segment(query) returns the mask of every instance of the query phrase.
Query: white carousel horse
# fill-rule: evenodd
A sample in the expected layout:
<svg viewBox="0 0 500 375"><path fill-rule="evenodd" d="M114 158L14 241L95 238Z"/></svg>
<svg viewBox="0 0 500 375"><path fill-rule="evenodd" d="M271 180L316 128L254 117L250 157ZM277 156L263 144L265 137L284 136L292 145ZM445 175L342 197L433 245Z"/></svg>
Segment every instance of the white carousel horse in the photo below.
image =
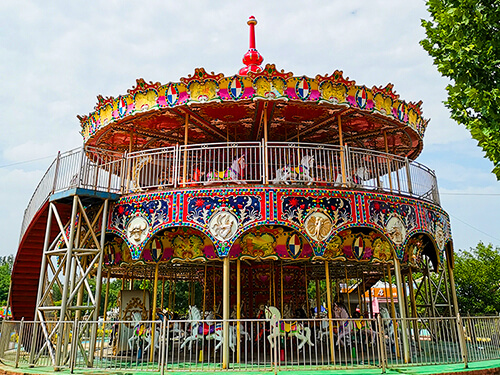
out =
<svg viewBox="0 0 500 375"><path fill-rule="evenodd" d="M316 340L322 341L324 338L329 336L329 320L326 312L321 312L319 316L321 320L319 329L316 334Z"/></svg>
<svg viewBox="0 0 500 375"><path fill-rule="evenodd" d="M297 166L286 165L281 168L276 170L276 178L272 182L276 184L284 182L285 184L289 184L288 180L297 180L302 181L306 180L309 186L315 179L311 176L311 172L314 162L314 156L310 155L304 155L301 160L299 165Z"/></svg>
<svg viewBox="0 0 500 375"><path fill-rule="evenodd" d="M239 327L240 337L243 337L242 338L250 341L251 339L250 334L244 329L244 325L241 323L239 323ZM230 328L233 332L232 331L232 336L235 340L236 342L237 332L237 324L235 321L234 325L231 325ZM230 315L230 319L237 319L237 307L235 304L232 311ZM240 311L243 310L243 301L240 308ZM243 314L241 314L241 318L244 318Z"/></svg>
<svg viewBox="0 0 500 375"><path fill-rule="evenodd" d="M128 343L130 350L133 351L134 345L138 348L141 342L144 341L148 344L144 347L143 352L145 352L150 348L151 344L151 340L152 330L150 323L141 322L142 318L141 313L137 312L132 313L132 318L135 323L132 336L129 338ZM159 337L160 333L157 329L154 335L154 348L159 349Z"/></svg>
<svg viewBox="0 0 500 375"><path fill-rule="evenodd" d="M389 346L391 347L394 352L395 350L395 333L393 321L386 307L380 307L380 313L384 327L385 330L385 334L388 339Z"/></svg>
<svg viewBox="0 0 500 375"><path fill-rule="evenodd" d="M343 343L347 342L350 347L351 343L351 338L352 322L348 320L350 317L345 307L341 304L335 302L333 309L334 315L336 319L344 319L339 322L339 326L337 332L338 336L337 337L336 345L339 346L342 340Z"/></svg>
<svg viewBox="0 0 500 375"><path fill-rule="evenodd" d="M211 171L207 173L206 177L207 181L204 183L207 184L212 182L225 181L234 181L240 185L243 176L243 172L246 167L245 155L240 156L242 157L233 160L231 167L225 170L221 171Z"/></svg>
<svg viewBox="0 0 500 375"><path fill-rule="evenodd" d="M223 342L223 326L222 322L213 324L209 324L202 321L201 313L196 306L189 306L188 313L188 320L191 321L191 335L186 338L179 348L183 349L187 343L190 351L192 347L192 342L205 338L208 340L212 339L218 342L213 350L217 351ZM235 352L235 340L232 336L232 330L229 328L229 345L232 351Z"/></svg>
<svg viewBox="0 0 500 375"><path fill-rule="evenodd" d="M185 337L186 333L182 328L178 320L180 320L176 312L165 310L161 312L157 312L159 319L167 324L167 332L169 337L173 340L179 340L184 337Z"/></svg>
<svg viewBox="0 0 500 375"><path fill-rule="evenodd" d="M270 333L268 338L271 348L274 348L274 339L279 336L284 336L288 333L288 337L296 337L300 342L298 346L299 351L307 343L311 346L315 346L311 339L311 331L309 327L306 327L302 324L298 322L286 322L281 320L281 315L278 309L273 306L266 306L265 311L266 319L270 320Z"/></svg>
<svg viewBox="0 0 500 375"><path fill-rule="evenodd" d="M363 182L369 180L370 178L368 169L365 167L359 167L354 171L355 172L351 175L346 176L346 183L349 184L353 184L359 186L363 185ZM342 174L338 173L335 181L334 186L338 186L342 185Z"/></svg>

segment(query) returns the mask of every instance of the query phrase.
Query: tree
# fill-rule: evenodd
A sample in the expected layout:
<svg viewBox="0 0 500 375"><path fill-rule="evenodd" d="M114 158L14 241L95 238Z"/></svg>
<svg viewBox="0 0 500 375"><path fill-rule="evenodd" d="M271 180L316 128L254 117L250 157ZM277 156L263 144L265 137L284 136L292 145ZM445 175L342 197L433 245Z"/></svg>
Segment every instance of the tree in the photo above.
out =
<svg viewBox="0 0 500 375"><path fill-rule="evenodd" d="M7 302L10 285L11 276L14 259L13 254L8 256L0 257L0 305L5 306Z"/></svg>
<svg viewBox="0 0 500 375"><path fill-rule="evenodd" d="M497 314L500 310L500 247L493 249L491 243L487 246L480 242L477 247L468 251L460 251L455 254L455 263L454 270L455 282L459 307L462 313L468 313L474 315Z"/></svg>
<svg viewBox="0 0 500 375"><path fill-rule="evenodd" d="M447 86L448 98L444 103L451 110L451 118L465 126L494 165L493 172L500 181L500 26L500 0L428 0L427 4L431 17L430 21L422 20L422 24L426 31L427 38L420 43L434 60L439 72L453 81Z"/></svg>

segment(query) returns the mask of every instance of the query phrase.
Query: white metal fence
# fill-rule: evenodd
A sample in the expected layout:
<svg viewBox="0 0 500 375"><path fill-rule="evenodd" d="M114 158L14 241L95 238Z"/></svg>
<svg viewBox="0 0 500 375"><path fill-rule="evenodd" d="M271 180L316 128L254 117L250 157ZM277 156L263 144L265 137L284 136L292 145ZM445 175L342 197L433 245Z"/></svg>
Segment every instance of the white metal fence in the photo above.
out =
<svg viewBox="0 0 500 375"><path fill-rule="evenodd" d="M440 204L435 173L419 163L393 155L367 150L321 144L264 142L238 142L179 146L175 146L130 153L120 153L87 146L60 154L50 166L37 187L26 209L21 230L21 239L36 213L53 193L62 192L69 189L80 188L97 191L125 194L155 189L201 186L210 186L218 184L272 184L277 185L300 184L325 187L363 189L381 191L413 197Z"/></svg>
<svg viewBox="0 0 500 375"><path fill-rule="evenodd" d="M392 368L407 366L449 364L500 359L500 317L469 317L463 319L463 325L457 318L361 319L283 319L273 328L268 320L245 319L228 321L229 343L228 371L299 370L366 368ZM218 371L223 369L223 322L219 320L190 321L186 320L156 321L66 322L57 333L64 335L60 356L62 366L72 370L89 368L109 370L128 370L157 372L182 371ZM42 367L53 366L57 336L48 337L41 322L3 321L0 339L0 360L12 367Z"/></svg>

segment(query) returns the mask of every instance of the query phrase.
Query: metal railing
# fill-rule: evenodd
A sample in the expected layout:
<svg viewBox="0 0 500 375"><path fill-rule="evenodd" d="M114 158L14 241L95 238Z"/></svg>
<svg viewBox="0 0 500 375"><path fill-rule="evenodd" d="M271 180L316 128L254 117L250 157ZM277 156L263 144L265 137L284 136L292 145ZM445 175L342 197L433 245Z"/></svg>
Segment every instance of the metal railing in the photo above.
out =
<svg viewBox="0 0 500 375"><path fill-rule="evenodd" d="M34 216L51 194L75 188L125 194L165 188L208 186L219 184L267 184L280 185L297 184L336 188L347 188L373 190L408 196L439 204L436 175L430 169L414 161L393 155L367 150L322 144L265 142L261 141L175 146L130 153L120 153L87 146L60 154L50 166L37 187L25 211L21 232L21 239Z"/></svg>
<svg viewBox="0 0 500 375"><path fill-rule="evenodd" d="M498 354L500 347L500 321L499 317L483 317L479 318L465 317L462 320L469 362L495 359L499 358Z"/></svg>
<svg viewBox="0 0 500 375"><path fill-rule="evenodd" d="M394 368L405 366L451 364L500 359L500 317L469 317L463 319L463 326L458 323L457 318L439 318L377 319L283 319L273 328L270 320L251 319L229 320L228 357L227 370L238 371L301 370L367 368ZM223 320L192 321L188 320L157 321L66 322L61 331L66 336L65 343L61 349L62 366L72 369L130 370L155 372L184 371L218 371L223 369ZM42 322L2 321L0 347L0 359L6 364L13 367L42 367L53 366L56 336L47 338ZM462 347L461 340L467 344Z"/></svg>
<svg viewBox="0 0 500 375"><path fill-rule="evenodd" d="M411 318L405 319L405 326L402 319L382 319L382 323L385 337L386 338L385 349L388 367L416 365L447 364L459 363L463 360L460 342L460 337L457 324L457 319L453 317L434 317L430 318ZM405 354L405 347L404 340L405 336L407 337L407 354ZM404 325L407 330L406 335L403 331Z"/></svg>
<svg viewBox="0 0 500 375"><path fill-rule="evenodd" d="M126 173L124 159L124 154L87 146L58 154L42 178L30 200L25 211L21 228L20 240L22 240L25 232L36 214L47 201L52 194L75 188L84 188L90 190L117 193L122 192L122 178Z"/></svg>

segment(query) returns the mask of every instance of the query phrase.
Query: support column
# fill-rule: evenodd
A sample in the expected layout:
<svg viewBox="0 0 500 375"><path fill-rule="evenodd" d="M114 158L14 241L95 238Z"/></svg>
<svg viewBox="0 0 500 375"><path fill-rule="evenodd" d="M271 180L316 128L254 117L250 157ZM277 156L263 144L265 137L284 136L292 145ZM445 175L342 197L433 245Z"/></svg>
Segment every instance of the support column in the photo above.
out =
<svg viewBox="0 0 500 375"><path fill-rule="evenodd" d="M157 262L155 268L154 282L153 291L153 300L152 315L151 320L156 321L156 312L157 300L158 284L158 280L159 262ZM150 362L154 361L153 360L155 350L154 349L155 347L154 342L155 344L156 326L154 325L152 326L151 335L151 345L150 358Z"/></svg>
<svg viewBox="0 0 500 375"><path fill-rule="evenodd" d="M64 334L64 324L67 308L69 286L73 261L73 256L72 256L75 234L75 226L78 204L78 196L74 195L73 200L70 227L70 232L66 254L65 272L66 272L64 285L61 300L61 307L59 317L59 325L58 336L56 346L55 362L54 366L55 370L59 370L61 363L61 351L63 342L62 341Z"/></svg>
<svg viewBox="0 0 500 375"><path fill-rule="evenodd" d="M264 167L264 184L268 185L268 153L267 149L268 139L268 124L267 107L267 103L268 102L264 103L264 109L263 113L264 119Z"/></svg>
<svg viewBox="0 0 500 375"><path fill-rule="evenodd" d="M453 272L453 268L451 256L453 249L450 244L450 250L446 252L446 262L450 284L453 301L454 309L455 314L457 318L457 326L459 338L461 353L465 368L468 368L468 354L466 345L464 329L460 315L459 311Z"/></svg>
<svg viewBox="0 0 500 375"><path fill-rule="evenodd" d="M96 275L95 304L95 308L93 316L93 321L98 321L100 306L102 283L102 266L104 258L104 254L105 238L107 223L107 217L109 202L108 198L104 202L104 207L102 211L101 225L100 240L100 246L98 258L97 271ZM96 340L97 336L97 326L95 323L92 328L91 347L89 358L89 363L91 367L93 365L93 361L95 349ZM104 330L103 332L103 341L104 339ZM104 314L106 313L104 310Z"/></svg>
<svg viewBox="0 0 500 375"><path fill-rule="evenodd" d="M42 260L38 287L37 298L37 308L39 307L44 287L45 279L47 272L47 257L46 253L49 249L51 228L53 211L53 203L49 203L49 208L46 227ZM31 347L29 362L30 368L34 363L34 358L35 354L34 349L36 345L36 341L38 336L38 326L37 322L39 322L41 318L37 314L44 314L38 310L35 312L34 321L35 321L32 340Z"/></svg>
<svg viewBox="0 0 500 375"><path fill-rule="evenodd" d="M321 311L321 307L320 288L320 284L318 279L315 279L316 293L316 307L317 311L316 312L316 316L320 316L319 315Z"/></svg>
<svg viewBox="0 0 500 375"><path fill-rule="evenodd" d="M404 355L404 359L405 363L409 363L410 361L409 338L408 335L406 317L407 319L406 309L406 305L404 296L403 285L401 274L401 270L399 260L400 259L394 258L394 264L396 280L396 284L398 295L398 302L400 310L401 318L402 336Z"/></svg>
<svg viewBox="0 0 500 375"><path fill-rule="evenodd" d="M226 256L223 261L223 334L223 341L222 368L227 370L229 362L229 320L230 314L229 307L230 303L229 299L230 297L229 293L230 273L230 269L229 256Z"/></svg>
<svg viewBox="0 0 500 375"><path fill-rule="evenodd" d="M237 270L236 281L237 283L236 288L237 300L236 298L237 310L237 321L236 325L237 329L236 337L237 343L237 363L240 363L240 353L241 349L240 336L241 332L240 331L241 307L241 263L240 259L237 259Z"/></svg>
<svg viewBox="0 0 500 375"><path fill-rule="evenodd" d="M333 318L332 313L331 288L331 284L329 270L329 265L328 261L325 261L325 277L327 292L327 298L328 316L329 322L328 326L329 326L330 349L330 357L332 361L334 357L334 345L333 324L332 320Z"/></svg>

